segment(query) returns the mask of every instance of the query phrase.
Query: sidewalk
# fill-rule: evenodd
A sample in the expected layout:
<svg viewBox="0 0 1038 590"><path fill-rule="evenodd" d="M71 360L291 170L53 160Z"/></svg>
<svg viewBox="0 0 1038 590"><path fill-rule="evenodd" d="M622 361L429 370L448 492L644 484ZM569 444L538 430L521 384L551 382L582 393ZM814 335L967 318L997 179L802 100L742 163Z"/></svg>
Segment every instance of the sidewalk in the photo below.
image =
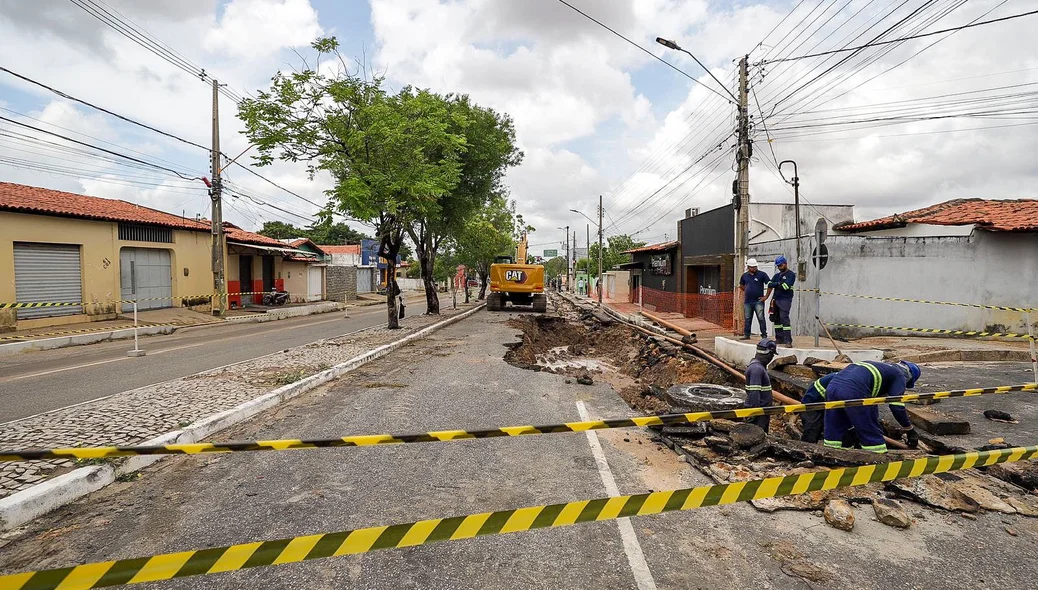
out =
<svg viewBox="0 0 1038 590"><path fill-rule="evenodd" d="M455 309L444 308L439 316L415 315L403 319L399 330L389 330L383 327L370 328L334 339L324 340L235 364L105 397L100 399L0 425L0 448L6 449L135 444L184 427L203 418L228 410L277 388L297 381L351 359L374 348L397 340L435 323L472 308L474 304ZM25 489L77 466L73 460L49 460L45 461L11 462L0 464L0 498Z"/></svg>

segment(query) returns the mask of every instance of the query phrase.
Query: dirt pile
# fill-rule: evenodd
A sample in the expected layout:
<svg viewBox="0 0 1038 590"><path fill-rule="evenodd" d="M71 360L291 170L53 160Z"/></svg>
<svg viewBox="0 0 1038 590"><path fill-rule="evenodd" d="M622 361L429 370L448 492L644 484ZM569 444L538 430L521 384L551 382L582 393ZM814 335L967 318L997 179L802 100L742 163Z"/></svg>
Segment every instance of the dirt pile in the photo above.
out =
<svg viewBox="0 0 1038 590"><path fill-rule="evenodd" d="M665 413L673 409L664 398L665 389L679 383L708 383L720 385L735 385L724 371L686 353L678 347L655 337L645 336L617 323L605 327L592 318L526 315L510 320L509 325L522 331L521 340L511 345L504 358L506 362L524 369L556 373L579 378L588 375L601 375L596 379L610 383L631 407L649 413Z"/></svg>

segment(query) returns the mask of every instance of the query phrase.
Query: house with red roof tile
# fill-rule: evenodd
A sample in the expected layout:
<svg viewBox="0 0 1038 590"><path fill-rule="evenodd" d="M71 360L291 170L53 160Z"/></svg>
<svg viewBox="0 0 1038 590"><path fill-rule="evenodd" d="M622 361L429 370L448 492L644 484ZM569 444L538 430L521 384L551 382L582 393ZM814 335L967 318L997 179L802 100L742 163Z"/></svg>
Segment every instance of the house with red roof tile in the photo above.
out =
<svg viewBox="0 0 1038 590"><path fill-rule="evenodd" d="M818 328L815 314L828 324L842 324L1013 333L1027 333L1027 324L1023 312L970 307L975 304L1020 308L1038 308L1038 200L962 198L865 221L824 222L830 228L823 245L827 255L825 267L819 272L811 263L799 285L812 289L817 278L822 294L818 305L812 292L802 291L796 295L792 315L795 333L813 335ZM850 336L886 334L918 335L922 333L896 329L835 326L832 331ZM952 302L967 304L959 306L907 302L853 296ZM803 249L809 253L817 250L814 238L804 238ZM765 248L751 245L750 256L766 258ZM1038 322L1038 313L1032 315L1031 322ZM809 218L812 227L818 215Z"/></svg>
<svg viewBox="0 0 1038 590"><path fill-rule="evenodd" d="M214 284L212 265L212 229L209 220L188 218L128 202L10 183L0 182L0 311L0 331L108 319L132 310L132 300L143 310L180 305L209 310ZM241 293L285 289L289 273L300 278L299 291L292 296L304 301L324 292L322 271L319 289L316 275L306 267L318 264L320 256L306 248L300 248L224 223L226 286L232 308L259 302L263 295L237 295ZM52 305L13 305L9 304L48 303Z"/></svg>

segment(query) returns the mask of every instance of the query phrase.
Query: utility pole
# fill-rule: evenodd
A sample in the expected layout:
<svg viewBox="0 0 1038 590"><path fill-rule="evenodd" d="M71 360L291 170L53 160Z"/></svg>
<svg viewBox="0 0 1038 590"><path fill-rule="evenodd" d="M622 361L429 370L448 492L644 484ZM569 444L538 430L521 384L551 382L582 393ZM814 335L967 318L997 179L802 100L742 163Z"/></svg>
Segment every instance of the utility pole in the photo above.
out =
<svg viewBox="0 0 1038 590"><path fill-rule="evenodd" d="M794 235L796 242L797 280L805 280L806 262L802 259L800 232L801 232L799 193L799 185L798 168L796 162L792 160L784 160L779 165L780 176L782 165L789 163L793 165L794 171L791 183L794 189L795 230Z"/></svg>
<svg viewBox="0 0 1038 590"><path fill-rule="evenodd" d="M574 292L573 284L576 283L576 276L577 272L576 267L577 233L574 229L572 239L573 247L571 251L571 267L568 261L568 266L572 271L572 282L568 284L568 289L570 292Z"/></svg>
<svg viewBox="0 0 1038 590"><path fill-rule="evenodd" d="M598 259L598 269L597 290L598 306L601 307L603 297L602 292L604 287L602 274L603 270L603 225L602 220L604 211L603 206L602 195L600 195L598 211L598 240L599 244Z"/></svg>
<svg viewBox="0 0 1038 590"><path fill-rule="evenodd" d="M749 134L748 99L748 56L744 56L740 61L739 70L738 141L737 161L738 169L736 192L737 217L736 222L736 250L733 290L733 324L737 329L739 322L739 311L742 307L739 296L738 283L744 269L748 255L748 238L750 214L749 165L752 149Z"/></svg>
<svg viewBox="0 0 1038 590"><path fill-rule="evenodd" d="M569 227L568 224L565 228L566 234L565 253L566 251L566 289L568 289L570 282L570 269L569 265L570 255L570 240Z"/></svg>
<svg viewBox="0 0 1038 590"><path fill-rule="evenodd" d="M223 315L226 302L226 287L224 263L224 246L222 222L222 200L221 165L219 135L219 114L218 110L219 86L217 79L212 79L213 94L212 103L212 149L211 153L212 183L210 192L211 202L212 262L212 269L214 280L214 289L212 303L212 315L217 316Z"/></svg>

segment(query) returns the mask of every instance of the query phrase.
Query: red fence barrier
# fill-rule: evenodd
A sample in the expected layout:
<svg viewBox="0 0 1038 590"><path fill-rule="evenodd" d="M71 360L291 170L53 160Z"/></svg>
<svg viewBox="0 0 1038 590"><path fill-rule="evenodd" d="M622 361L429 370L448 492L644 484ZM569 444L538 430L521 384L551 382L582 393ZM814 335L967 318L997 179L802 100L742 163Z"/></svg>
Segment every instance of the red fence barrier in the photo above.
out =
<svg viewBox="0 0 1038 590"><path fill-rule="evenodd" d="M667 292L639 286L640 293L633 294L634 303L641 302L642 307L649 311L680 313L686 317L693 317L700 318L728 329L733 329L733 296L731 292L724 292L716 294L688 294Z"/></svg>

